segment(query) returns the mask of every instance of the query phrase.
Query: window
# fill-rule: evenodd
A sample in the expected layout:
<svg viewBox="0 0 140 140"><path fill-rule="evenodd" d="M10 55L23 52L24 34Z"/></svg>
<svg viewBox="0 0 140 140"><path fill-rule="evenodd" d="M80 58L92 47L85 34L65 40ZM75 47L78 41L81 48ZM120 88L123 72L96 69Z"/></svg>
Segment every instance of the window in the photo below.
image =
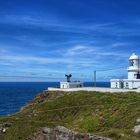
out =
<svg viewBox="0 0 140 140"><path fill-rule="evenodd" d="M116 89L118 87L118 83L116 81Z"/></svg>
<svg viewBox="0 0 140 140"><path fill-rule="evenodd" d="M140 73L139 71L136 75L136 79L140 79Z"/></svg>
<svg viewBox="0 0 140 140"><path fill-rule="evenodd" d="M126 82L126 88L130 87L129 86L128 82Z"/></svg>
<svg viewBox="0 0 140 140"><path fill-rule="evenodd" d="M134 61L132 60L129 61L129 66L134 66Z"/></svg>

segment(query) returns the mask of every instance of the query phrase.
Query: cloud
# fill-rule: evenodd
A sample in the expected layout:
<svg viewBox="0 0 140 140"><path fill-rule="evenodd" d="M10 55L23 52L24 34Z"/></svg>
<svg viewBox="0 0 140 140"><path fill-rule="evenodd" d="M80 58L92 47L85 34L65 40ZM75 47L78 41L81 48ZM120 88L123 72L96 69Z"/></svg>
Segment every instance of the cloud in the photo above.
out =
<svg viewBox="0 0 140 140"><path fill-rule="evenodd" d="M134 26L130 25L133 26L130 28L129 26L125 26L127 23L127 25L132 24L132 21L120 22L114 22L96 23L80 23L80 24L74 21L70 22L63 22L62 20L46 18L36 17L35 19L33 16L27 15L1 15L1 18L0 23L7 24L22 26L28 26L28 28L35 28L39 27L44 29L42 30L60 31L72 33L77 33L82 34L89 35L93 34L93 36L99 36L101 37L105 35L124 36L131 36L135 34L136 35L140 35L139 32L139 28L135 29L135 27L136 23L134 21L133 24Z"/></svg>
<svg viewBox="0 0 140 140"><path fill-rule="evenodd" d="M105 57L107 58L108 57L112 56L117 57L124 58L128 57L129 54L126 52L127 53L122 52L124 53L117 53L115 52L111 49L110 50L109 52L109 48L111 48L115 46L116 48L116 45L121 45L124 43L115 43L115 44L108 46L104 46L107 47L108 47L108 51L106 51L100 46L98 46L94 47L96 46L91 46L77 45L73 47L72 47L66 51L68 52L64 54L67 56L75 56L79 57L80 56L84 57L84 56L90 59L91 57L96 58L96 56Z"/></svg>
<svg viewBox="0 0 140 140"><path fill-rule="evenodd" d="M11 72L8 73L13 74L16 70L16 74L33 74L37 75L42 73L45 75L50 72L53 73L57 72L63 73L67 71L71 72L86 73L91 73L95 70L103 70L111 68L114 68L127 65L126 63L131 51L128 47L133 47L133 44L130 39L120 38L125 36L127 37L133 35L138 32L132 28L124 27L119 23L83 23L79 24L73 21L71 23L67 23L59 20L56 21L51 19L44 18L33 18L32 16L20 15L21 16L13 15L5 15L1 17L0 23L0 27L3 23L6 29L3 31L7 31L8 28L13 29L13 25L16 27L21 27L13 32L10 31L6 34L12 33L11 37L4 35L6 36L5 43L3 37L3 33L1 33L0 54L0 65ZM15 32L19 32L19 35L15 34ZM5 72L3 67L3 71L0 72Z"/></svg>
<svg viewBox="0 0 140 140"><path fill-rule="evenodd" d="M91 54L92 52L92 54L96 52L97 50L97 48L93 47L86 46L82 45L77 45L67 50L67 53L66 51L65 56L77 56L82 55L82 56Z"/></svg>
<svg viewBox="0 0 140 140"><path fill-rule="evenodd" d="M61 48L63 49L58 48L59 54L58 56L54 54L53 56L48 56L50 57L44 56L46 57L29 54L19 54L12 52L8 52L5 50L1 50L0 57L0 63L2 64L6 63L4 64L38 64L42 65L49 64L60 64L58 63L64 64L81 65L85 66L96 65L99 63L103 63L102 62L101 60L107 59L113 56L114 57L118 57L123 59L128 57L130 55L127 53L118 53L111 51L113 50L108 51L104 51L101 47L88 46L82 45L76 45L76 46L69 48L65 49ZM58 51L56 50L53 52L55 53ZM46 51L46 55L48 54Z"/></svg>
<svg viewBox="0 0 140 140"><path fill-rule="evenodd" d="M86 63L86 61L78 59L75 61L74 61L72 57L72 59L66 56L67 57L63 58L65 57L61 58L53 57L55 58L51 57L43 57L35 56L29 55L31 56L21 55L14 55L9 54L5 55L1 55L0 58L0 62L4 62L2 63L7 62L15 64L13 63L17 64L18 63L34 63L43 64L54 63L58 63L73 64L82 64Z"/></svg>

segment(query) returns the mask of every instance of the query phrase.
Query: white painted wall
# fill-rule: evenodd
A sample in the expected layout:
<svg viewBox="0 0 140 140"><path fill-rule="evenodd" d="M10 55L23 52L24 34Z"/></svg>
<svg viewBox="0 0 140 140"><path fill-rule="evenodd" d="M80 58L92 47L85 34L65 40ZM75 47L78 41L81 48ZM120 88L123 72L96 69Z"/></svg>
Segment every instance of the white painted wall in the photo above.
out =
<svg viewBox="0 0 140 140"><path fill-rule="evenodd" d="M122 80L114 80L112 81L111 79L111 88L118 88L131 89L135 89L140 88L140 80L132 80L124 79ZM123 84L123 88L122 86ZM123 83L122 84L122 82L123 82Z"/></svg>
<svg viewBox="0 0 140 140"><path fill-rule="evenodd" d="M134 89L136 89L140 87L140 79L139 81L135 81L131 82L133 90Z"/></svg>
<svg viewBox="0 0 140 140"><path fill-rule="evenodd" d="M111 82L111 88L117 88L116 85L117 82Z"/></svg>
<svg viewBox="0 0 140 140"><path fill-rule="evenodd" d="M116 80L111 81L111 88L120 88L120 81L116 79Z"/></svg>
<svg viewBox="0 0 140 140"><path fill-rule="evenodd" d="M127 82L129 83L129 89L133 89L133 82L131 81Z"/></svg>
<svg viewBox="0 0 140 140"><path fill-rule="evenodd" d="M60 88L63 89L72 88L76 88L83 87L83 83L79 82L60 82Z"/></svg>
<svg viewBox="0 0 140 140"><path fill-rule="evenodd" d="M69 88L69 83L67 82L60 82L60 88L64 89Z"/></svg>
<svg viewBox="0 0 140 140"><path fill-rule="evenodd" d="M138 72L134 70L135 71L128 71L128 79L132 79L130 80L136 79L136 74L138 74Z"/></svg>

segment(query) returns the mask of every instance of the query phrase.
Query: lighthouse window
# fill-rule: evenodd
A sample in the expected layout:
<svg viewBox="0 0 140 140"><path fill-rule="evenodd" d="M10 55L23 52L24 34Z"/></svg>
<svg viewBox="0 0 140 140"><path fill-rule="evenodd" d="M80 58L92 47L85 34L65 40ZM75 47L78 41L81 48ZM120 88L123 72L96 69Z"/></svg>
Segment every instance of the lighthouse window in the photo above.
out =
<svg viewBox="0 0 140 140"><path fill-rule="evenodd" d="M140 79L140 75L139 71L137 75L136 73L136 79Z"/></svg>
<svg viewBox="0 0 140 140"><path fill-rule="evenodd" d="M134 61L132 60L130 60L129 63L130 66L134 66Z"/></svg>

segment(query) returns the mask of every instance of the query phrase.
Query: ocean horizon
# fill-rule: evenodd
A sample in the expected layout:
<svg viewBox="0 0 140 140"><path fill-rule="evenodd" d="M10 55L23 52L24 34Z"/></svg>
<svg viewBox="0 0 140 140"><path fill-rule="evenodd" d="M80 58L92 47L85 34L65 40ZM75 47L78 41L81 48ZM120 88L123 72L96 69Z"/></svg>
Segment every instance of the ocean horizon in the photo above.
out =
<svg viewBox="0 0 140 140"><path fill-rule="evenodd" d="M59 87L59 82L0 82L0 117L10 115L17 112L25 105L30 101L37 95L43 91L43 90L47 90L48 87ZM108 82L97 82L96 85L98 87L109 87L110 85L110 83ZM94 83L92 82L84 82L84 86L86 87L90 87L94 86Z"/></svg>

